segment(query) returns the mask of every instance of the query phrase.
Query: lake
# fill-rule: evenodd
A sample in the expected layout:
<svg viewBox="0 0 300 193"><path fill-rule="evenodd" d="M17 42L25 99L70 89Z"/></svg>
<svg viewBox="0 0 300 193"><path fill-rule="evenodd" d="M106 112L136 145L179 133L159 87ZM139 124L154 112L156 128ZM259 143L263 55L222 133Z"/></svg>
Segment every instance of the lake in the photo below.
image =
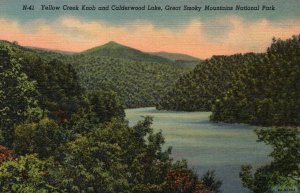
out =
<svg viewBox="0 0 300 193"><path fill-rule="evenodd" d="M152 116L154 121L152 126L155 131L162 131L166 141L165 147L172 146L172 156L175 160L184 159L188 160L189 164L200 176L208 170L214 169L217 175L223 182L222 189L224 193L243 193L248 191L242 187L239 175L241 165L248 164L258 167L267 163L271 160L267 155L271 152L271 148L263 143L256 142L257 138L254 132L255 127L244 124L236 124L214 123L209 121L210 112L187 112L161 111L157 110L153 107L146 108L128 109L125 112L130 125L136 124L139 120L143 120L143 116Z"/></svg>

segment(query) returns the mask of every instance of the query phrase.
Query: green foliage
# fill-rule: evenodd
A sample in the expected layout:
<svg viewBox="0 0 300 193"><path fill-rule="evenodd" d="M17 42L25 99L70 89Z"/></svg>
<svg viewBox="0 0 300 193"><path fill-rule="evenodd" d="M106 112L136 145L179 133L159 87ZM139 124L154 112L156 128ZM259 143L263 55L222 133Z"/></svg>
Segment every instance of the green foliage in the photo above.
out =
<svg viewBox="0 0 300 193"><path fill-rule="evenodd" d="M124 108L122 103L118 95L114 92L110 90L98 90L89 94L88 99L89 97L89 101L91 108L91 110L97 120L96 122L101 123L108 121L109 121L114 117L124 118L125 116Z"/></svg>
<svg viewBox="0 0 300 193"><path fill-rule="evenodd" d="M176 192L188 193L189 192L197 193L206 192L206 187L199 181L197 176L192 170L188 169L186 162L181 162L184 164L173 163L169 156L171 152L170 148L165 151L162 150L164 139L161 133L154 133L151 127L152 119L146 116L145 120L140 122L133 127L129 127L127 123L121 119L113 119L83 134L79 134L74 138L65 143L60 142L60 131L57 124L53 121L48 119L44 119L37 123L26 124L18 126L16 130L15 145L18 152L28 154L17 158L15 160L7 159L0 165L0 191L9 192L93 192L113 193L117 192L140 193L158 193L168 192L171 184L175 184ZM178 188L176 178L168 178L171 171L174 171L179 168L178 172L183 174L182 182L184 187L189 187L182 191ZM36 157L42 158L48 157L54 154L54 158L41 160ZM38 155L29 154L37 151ZM24 146L28 146L27 150ZM187 173L187 180L185 177ZM193 186L190 185L192 181Z"/></svg>
<svg viewBox="0 0 300 193"><path fill-rule="evenodd" d="M33 54L28 54L26 53L22 55L24 63L26 64L24 70L28 75L32 79L37 81L37 88L40 94L39 102L39 106L42 108L44 116L47 116L57 120L63 123L69 119L72 113L76 112L76 111L85 104L82 104L84 91L79 84L77 74L71 65L56 59L44 60L38 56Z"/></svg>
<svg viewBox="0 0 300 193"><path fill-rule="evenodd" d="M56 189L47 182L47 165L50 164L40 160L34 155L26 155L19 158L15 160L7 161L0 164L0 191L10 193L16 192L37 193L60 192Z"/></svg>
<svg viewBox="0 0 300 193"><path fill-rule="evenodd" d="M162 150L162 146L164 143L164 138L161 132L153 133L153 129L151 128L152 118L146 117L144 121L139 123L132 128L132 136L130 137L132 141L129 149L123 153L126 157L127 163L131 172L131 176L128 181L132 184L132 192L159 192L163 191L162 186L164 183L164 179L171 165L171 159L169 156L171 153L171 148L169 148L165 151Z"/></svg>
<svg viewBox="0 0 300 193"><path fill-rule="evenodd" d="M13 146L16 151L19 155L24 155L29 153L33 153L35 148L35 143L34 139L37 128L37 124L35 123L24 123L26 124L21 124L16 127L14 133L14 141Z"/></svg>
<svg viewBox="0 0 300 193"><path fill-rule="evenodd" d="M0 126L1 132L5 140L4 142L7 146L11 146L14 130L14 126L25 121L29 116L29 109L35 107L36 107L36 99L37 93L35 88L37 83L29 80L26 74L21 71L21 67L20 60L22 59L17 58L15 52L13 48L5 47L0 46L0 59L1 63L0 68Z"/></svg>
<svg viewBox="0 0 300 193"><path fill-rule="evenodd" d="M44 119L37 124L36 132L35 130L34 140L35 144L34 151L35 152L41 157L48 157L48 156L53 154L53 153L60 145L64 140L64 135L63 131L54 120Z"/></svg>
<svg viewBox="0 0 300 193"><path fill-rule="evenodd" d="M219 99L215 105L211 118L213 121L236 122L240 122L258 125L262 125L266 126L275 125L279 126L282 125L300 125L300 78L300 69L299 65L300 59L300 35L284 41L280 40L274 40L267 52L241 69L223 97L219 97Z"/></svg>
<svg viewBox="0 0 300 193"><path fill-rule="evenodd" d="M110 137L115 137L109 132L115 132L115 128L107 130L97 129L84 136L79 136L73 141L68 142L63 148L61 152L63 155L61 162L62 165L61 170L61 181L60 186L69 191L67 192L113 192L122 190L126 193L127 185L125 166L121 162L121 147L116 143L110 143Z"/></svg>
<svg viewBox="0 0 300 193"><path fill-rule="evenodd" d="M299 167L300 153L299 151L300 147L300 132L299 128L291 128L286 128L262 129L255 130L258 136L258 141L263 142L273 147L273 151L270 155L273 159L271 163L267 165L261 167L256 170L254 175L252 171L252 166L248 165L243 166L241 170L240 174L244 187L248 188L254 193L269 193L276 186L297 186L300 182L300 165Z"/></svg>
<svg viewBox="0 0 300 193"><path fill-rule="evenodd" d="M64 142L65 138L64 139L65 134L63 130L55 121L46 118L36 123L31 123L18 125L15 130L14 146L18 154L23 155L30 153L36 153L42 158L48 157L54 154L55 150Z"/></svg>
<svg viewBox="0 0 300 193"><path fill-rule="evenodd" d="M10 55L3 53L1 59L1 65L5 64L7 69L9 63L16 70L12 71L19 74L15 76L20 76L19 81L21 83L29 88L26 90L28 94L33 84L38 94L35 93L34 97L36 105L28 109L27 118L30 121L38 121L43 117L49 117L63 123L67 122L71 115L76 112L85 105L83 100L84 91L80 85L75 69L68 63L64 62L67 56L60 53L31 49L26 48L4 41L0 41L0 45L6 49L4 50L10 50ZM20 107L26 108L22 103L14 99L9 103L15 106L10 109L17 109L15 104L20 104ZM32 83L30 84L26 83L25 79ZM19 94L18 97L22 98L23 94ZM6 85L4 85L6 89L11 88ZM10 84L18 84L11 81ZM10 72L4 72L3 76L8 73ZM18 124L20 122L14 121Z"/></svg>
<svg viewBox="0 0 300 193"><path fill-rule="evenodd" d="M192 111L211 111L212 106L217 98L221 96L229 87L239 69L243 66L247 64L247 60L251 60L251 58L255 58L256 54L248 54L244 55L238 54L237 55L227 56L215 56L210 59L205 61L200 64L191 72L179 78L174 87L167 93L161 99L157 107L159 109L175 110Z"/></svg>
<svg viewBox="0 0 300 193"><path fill-rule="evenodd" d="M162 192L161 185L163 181L170 164L169 151L163 152L161 146L164 141L160 133L154 135L152 129L150 128L151 120L147 118L144 122L141 122L134 127L129 127L124 121L115 119L111 122L106 123L102 126L91 131L85 135L80 135L74 140L69 142L63 146L58 157L62 165L61 170L61 176L62 178L60 186L72 192L88 191L95 192Z"/></svg>
<svg viewBox="0 0 300 193"><path fill-rule="evenodd" d="M93 128L97 127L98 125L112 120L112 118L124 119L125 115L124 108L120 98L116 93L110 90L99 90L88 93L85 99L85 106L71 116L71 118L67 126L70 127L72 133L80 133L89 132Z"/></svg>

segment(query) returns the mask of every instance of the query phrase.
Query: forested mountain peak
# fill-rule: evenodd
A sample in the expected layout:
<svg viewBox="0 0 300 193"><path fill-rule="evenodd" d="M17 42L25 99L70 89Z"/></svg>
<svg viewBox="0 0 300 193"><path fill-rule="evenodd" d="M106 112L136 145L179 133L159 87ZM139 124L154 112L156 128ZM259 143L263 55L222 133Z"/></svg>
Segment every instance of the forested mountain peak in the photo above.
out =
<svg viewBox="0 0 300 193"><path fill-rule="evenodd" d="M126 46L118 43L114 41L110 41L105 44L99 47L104 48L116 49L119 48L130 48Z"/></svg>
<svg viewBox="0 0 300 193"><path fill-rule="evenodd" d="M81 52L81 55L94 56L117 58L118 58L136 61L150 62L163 63L172 63L172 61L168 59L162 57L149 54L133 48L123 45L113 41L111 41L107 43L106 44L89 49L85 51Z"/></svg>

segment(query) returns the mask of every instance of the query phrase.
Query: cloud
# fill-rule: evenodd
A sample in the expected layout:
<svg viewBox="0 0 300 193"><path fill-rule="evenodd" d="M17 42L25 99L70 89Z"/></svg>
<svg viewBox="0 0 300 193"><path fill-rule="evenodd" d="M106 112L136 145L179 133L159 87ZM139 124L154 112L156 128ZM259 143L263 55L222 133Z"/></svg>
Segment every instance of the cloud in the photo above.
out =
<svg viewBox="0 0 300 193"><path fill-rule="evenodd" d="M287 20L274 22L264 19L253 21L248 21L242 18L234 16L228 16L208 21L193 20L188 23L181 23L176 26L168 27L158 27L151 23L146 21L135 21L121 25L112 25L99 20L90 21L74 17L61 17L53 21L41 20L39 19L24 23L19 23L13 20L4 18L0 18L0 24L3 28L0 32L0 39L12 41L17 41L22 45L69 51L74 51L79 52L105 43L109 41L114 41L145 51L153 52L156 51L164 51L182 53L188 54L202 58L207 58L213 55L219 55L250 52L263 52L270 45L272 37L285 39L300 33L300 21Z"/></svg>

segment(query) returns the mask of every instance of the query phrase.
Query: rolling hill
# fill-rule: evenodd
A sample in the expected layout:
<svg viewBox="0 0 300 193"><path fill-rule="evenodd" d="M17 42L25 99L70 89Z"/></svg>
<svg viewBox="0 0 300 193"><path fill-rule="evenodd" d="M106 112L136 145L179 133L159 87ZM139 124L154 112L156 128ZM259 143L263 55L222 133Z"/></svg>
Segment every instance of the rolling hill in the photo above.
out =
<svg viewBox="0 0 300 193"><path fill-rule="evenodd" d="M87 50L80 53L88 56L105 57L124 59L135 61L151 62L162 63L172 63L172 61L163 57L152 55L133 48L128 47L112 41L109 42L103 45L93 48Z"/></svg>

